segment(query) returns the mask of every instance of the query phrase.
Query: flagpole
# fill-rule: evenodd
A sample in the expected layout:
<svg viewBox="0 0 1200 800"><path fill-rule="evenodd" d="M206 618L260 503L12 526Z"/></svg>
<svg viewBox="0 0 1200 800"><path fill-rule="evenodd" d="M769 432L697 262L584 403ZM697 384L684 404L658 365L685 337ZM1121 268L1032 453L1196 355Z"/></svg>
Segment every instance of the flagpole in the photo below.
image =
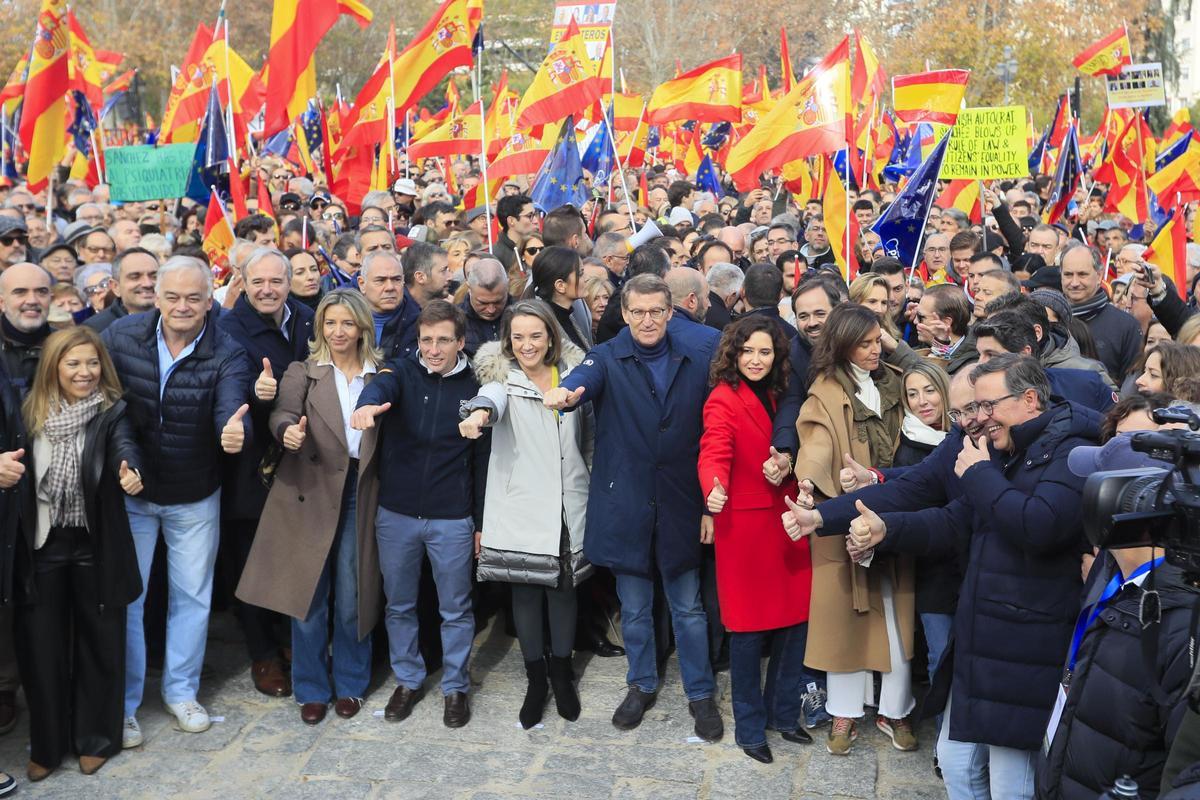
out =
<svg viewBox="0 0 1200 800"><path fill-rule="evenodd" d="M620 175L625 199L632 227L636 229L636 219L633 211L633 207L629 200L629 193L628 186L612 126L610 125L607 113L602 109L602 119L607 131L611 149L612 148L618 172Z"/></svg>
<svg viewBox="0 0 1200 800"><path fill-rule="evenodd" d="M486 125L486 114L482 101L480 83L481 63L483 52L482 46L476 57L476 68L471 70L472 86L474 98L479 107L479 111L481 127L481 141L480 164L482 178L484 211L487 223L487 241L489 253L493 251L494 243L492 233L492 216L490 210L490 188L488 182L487 159L488 143Z"/></svg>
<svg viewBox="0 0 1200 800"><path fill-rule="evenodd" d="M403 127L405 140L405 160L404 165L406 178L410 178L410 160L408 156L410 145L410 130L409 117L410 111L407 107L404 113L404 123Z"/></svg>
<svg viewBox="0 0 1200 800"><path fill-rule="evenodd" d="M100 156L97 145L97 139L95 129L89 132L91 143L93 157L96 163L97 173L100 184L106 183Z"/></svg>
<svg viewBox="0 0 1200 800"><path fill-rule="evenodd" d="M916 250L914 254L914 262L909 271L908 280L910 283L915 273L916 269L921 259L922 247L924 240L928 222L928 218L932 208L933 202L926 203L926 210L924 218L918 238ZM938 175L932 176L935 183L939 178L941 165L939 165ZM953 128L952 126L945 136L952 136Z"/></svg>
<svg viewBox="0 0 1200 800"><path fill-rule="evenodd" d="M394 127L395 119L394 53L394 33L389 36L388 50L389 72L389 98L387 106L387 118L390 164L389 178L396 168L397 155L395 145ZM407 154L407 125L405 125L406 133L406 156ZM407 107L404 115L407 122ZM394 21L391 26L394 32Z"/></svg>
<svg viewBox="0 0 1200 800"><path fill-rule="evenodd" d="M234 163L234 167L237 167L237 148L233 114L234 96L230 65L229 23L225 13L225 4L226 0L222 0L219 15L223 20L224 51L227 91L228 89L228 104L226 113L228 121L227 139L231 157Z"/></svg>
<svg viewBox="0 0 1200 800"><path fill-rule="evenodd" d="M844 247L844 255L846 262L846 280L848 286L851 281L851 259L855 257L851 250L849 221L851 212L849 200L849 148L850 144L848 141L844 165L843 188L844 204L844 229L843 233ZM781 186L783 184L781 175Z"/></svg>

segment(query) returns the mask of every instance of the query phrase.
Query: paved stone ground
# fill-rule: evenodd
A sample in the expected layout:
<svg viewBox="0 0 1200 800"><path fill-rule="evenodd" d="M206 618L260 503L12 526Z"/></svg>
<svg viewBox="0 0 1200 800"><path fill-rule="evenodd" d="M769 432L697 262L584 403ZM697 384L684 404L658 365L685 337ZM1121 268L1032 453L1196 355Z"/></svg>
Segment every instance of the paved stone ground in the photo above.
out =
<svg viewBox="0 0 1200 800"><path fill-rule="evenodd" d="M28 736L24 725L0 740L0 768L15 772L23 781L16 798L172 798L286 798L290 800L360 798L496 800L503 798L718 800L728 797L881 800L941 800L946 792L931 770L933 730L922 727L920 752L898 753L867 717L852 755L838 759L826 753L820 734L813 746L792 745L770 733L776 763L764 766L747 758L734 743L727 674L717 676L727 734L720 744L689 743L693 730L673 657L659 701L636 731L620 732L610 724L611 713L624 694L624 659L577 658L583 714L574 724L557 717L551 703L542 728L523 732L515 719L524 691L523 667L516 642L489 628L478 636L472 666L472 721L456 732L443 727L435 674L427 683L434 690L420 702L409 720L394 725L381 718L392 684L381 669L366 707L351 721L332 714L319 727L304 726L292 699L271 700L253 691L236 626L227 614L214 617L200 700L218 720L207 733L193 735L176 731L157 702L158 675L151 674L139 719L147 742L114 758L95 777L82 776L72 759L39 785L24 781Z"/></svg>

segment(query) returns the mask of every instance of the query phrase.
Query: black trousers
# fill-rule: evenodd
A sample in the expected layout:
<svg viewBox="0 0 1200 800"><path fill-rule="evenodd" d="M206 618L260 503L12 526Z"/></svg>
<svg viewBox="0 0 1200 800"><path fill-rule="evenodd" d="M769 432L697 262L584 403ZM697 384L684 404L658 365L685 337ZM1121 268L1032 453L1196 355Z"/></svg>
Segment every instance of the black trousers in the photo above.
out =
<svg viewBox="0 0 1200 800"><path fill-rule="evenodd" d="M45 545L35 552L33 562L35 595L18 604L15 622L18 664L30 711L31 761L48 768L58 767L68 751L80 756L110 757L121 751L125 678L126 607L101 607L98 601L100 587L89 535L84 528L53 528Z"/></svg>
<svg viewBox="0 0 1200 800"><path fill-rule="evenodd" d="M224 582L232 600L234 613L245 638L249 657L254 662L278 658L282 647L290 647L290 623L279 613L242 602L233 596L249 556L259 520L224 520L221 525L222 531L222 545L225 557Z"/></svg>

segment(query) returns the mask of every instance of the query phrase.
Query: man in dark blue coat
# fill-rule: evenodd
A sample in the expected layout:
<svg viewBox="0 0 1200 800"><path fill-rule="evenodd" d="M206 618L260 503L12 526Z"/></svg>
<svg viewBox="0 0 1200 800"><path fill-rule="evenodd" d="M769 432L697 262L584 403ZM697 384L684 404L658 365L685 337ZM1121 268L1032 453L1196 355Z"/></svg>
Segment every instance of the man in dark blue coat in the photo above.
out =
<svg viewBox="0 0 1200 800"><path fill-rule="evenodd" d="M989 784L992 797L1032 798L1034 762L1055 701L1062 658L1079 611L1081 585L1078 558L1083 542L1080 514L1083 480L1069 470L1066 458L1074 447L1094 442L1098 436L1094 415L1069 403L1050 404L1050 385L1043 368L1032 357L1004 354L972 369L977 419L988 441L964 438L953 468L963 495L946 506L909 513L877 513L859 500L860 515L849 524L851 557L862 560L872 549L918 555L954 552L961 535L969 536L969 553L954 627L952 648L935 680L928 708L939 708L950 690L938 746L939 761L951 798L987 796Z"/></svg>
<svg viewBox="0 0 1200 800"><path fill-rule="evenodd" d="M242 269L244 289L231 310L218 318L218 327L230 335L247 353L247 368L256 378L250 401L250 419L261 435L237 456L223 463L222 538L228 590L236 587L249 554L268 493L257 472L270 443L269 417L274 405L278 380L292 362L306 360L313 333L313 310L289 297L292 270L289 260L276 249L263 247L253 251ZM277 641L276 629L285 628L281 614L235 601L235 611L244 635L252 664L251 677L257 690L269 696L283 697L291 694L291 684L283 665L281 648L289 646L289 641Z"/></svg>
<svg viewBox="0 0 1200 800"><path fill-rule="evenodd" d="M636 727L655 700L658 684L652 616L655 571L659 572L674 622L682 680L698 735L711 742L723 736L723 724L713 699L715 688L709 660L706 619L700 598L701 541L711 542L711 527L702 531L703 497L696 472L704 402L712 351L684 335L667 331L672 315L672 294L666 282L656 275L641 274L628 280L621 294L622 312L628 327L596 349L556 388L545 394L545 405L558 411L591 400L598 420L584 552L592 563L612 569L616 576L628 662L628 694L614 714L613 725L624 730Z"/></svg>
<svg viewBox="0 0 1200 800"><path fill-rule="evenodd" d="M416 349L417 331L416 322L421 306L405 286L405 273L399 256L391 250L375 250L364 255L361 269L357 277L358 287L370 306L375 327L376 339L386 360L410 356Z"/></svg>
<svg viewBox="0 0 1200 800"><path fill-rule="evenodd" d="M220 517L220 452L237 455L251 438L248 399L252 379L245 351L218 326L212 303L212 273L202 260L176 255L161 266L156 279L157 311L130 315L113 322L102 334L122 383L144 461L145 491L125 500L143 582L146 586L160 530L168 551L169 600L162 691L164 702L184 732L201 732L210 726L209 714L196 701L205 649ZM143 738L134 713L141 704L145 677L146 653L143 623L145 592L127 609L126 682L124 747L141 745Z"/></svg>

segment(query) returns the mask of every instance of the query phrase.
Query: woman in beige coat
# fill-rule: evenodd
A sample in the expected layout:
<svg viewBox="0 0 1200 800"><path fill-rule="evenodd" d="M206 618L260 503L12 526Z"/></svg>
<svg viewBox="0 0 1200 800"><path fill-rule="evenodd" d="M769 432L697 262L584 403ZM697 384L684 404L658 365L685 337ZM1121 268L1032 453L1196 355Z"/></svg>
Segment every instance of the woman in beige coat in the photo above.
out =
<svg viewBox="0 0 1200 800"><path fill-rule="evenodd" d="M277 402L270 418L270 430L286 450L277 470L236 596L245 602L292 616L293 686L303 722L316 725L324 719L331 698L340 717L353 717L363 705L371 670L371 642L369 636L379 614L380 575L374 532L378 480L372 479L375 430L355 431L348 425L358 396L380 363L369 306L357 291L339 289L326 295L317 307L309 359L290 365L280 383ZM333 610L332 666L329 657L328 617Z"/></svg>
<svg viewBox="0 0 1200 800"><path fill-rule="evenodd" d="M877 555L872 561L856 564L849 559L843 536L826 536L812 540L813 573L806 666L827 671L827 710L834 719L827 746L831 754L846 755L857 735L856 720L864 715L864 704L874 704L872 670L884 673L876 723L901 750L916 747L907 718L914 705L909 676L914 624L913 571L907 559ZM901 386L898 372L882 362L881 328L875 315L862 305L842 304L833 310L813 351L811 368L814 380L797 422L800 444L795 471L798 478L808 482L816 498L837 496L842 490L840 477L845 455L873 467L889 467L902 419Z"/></svg>

